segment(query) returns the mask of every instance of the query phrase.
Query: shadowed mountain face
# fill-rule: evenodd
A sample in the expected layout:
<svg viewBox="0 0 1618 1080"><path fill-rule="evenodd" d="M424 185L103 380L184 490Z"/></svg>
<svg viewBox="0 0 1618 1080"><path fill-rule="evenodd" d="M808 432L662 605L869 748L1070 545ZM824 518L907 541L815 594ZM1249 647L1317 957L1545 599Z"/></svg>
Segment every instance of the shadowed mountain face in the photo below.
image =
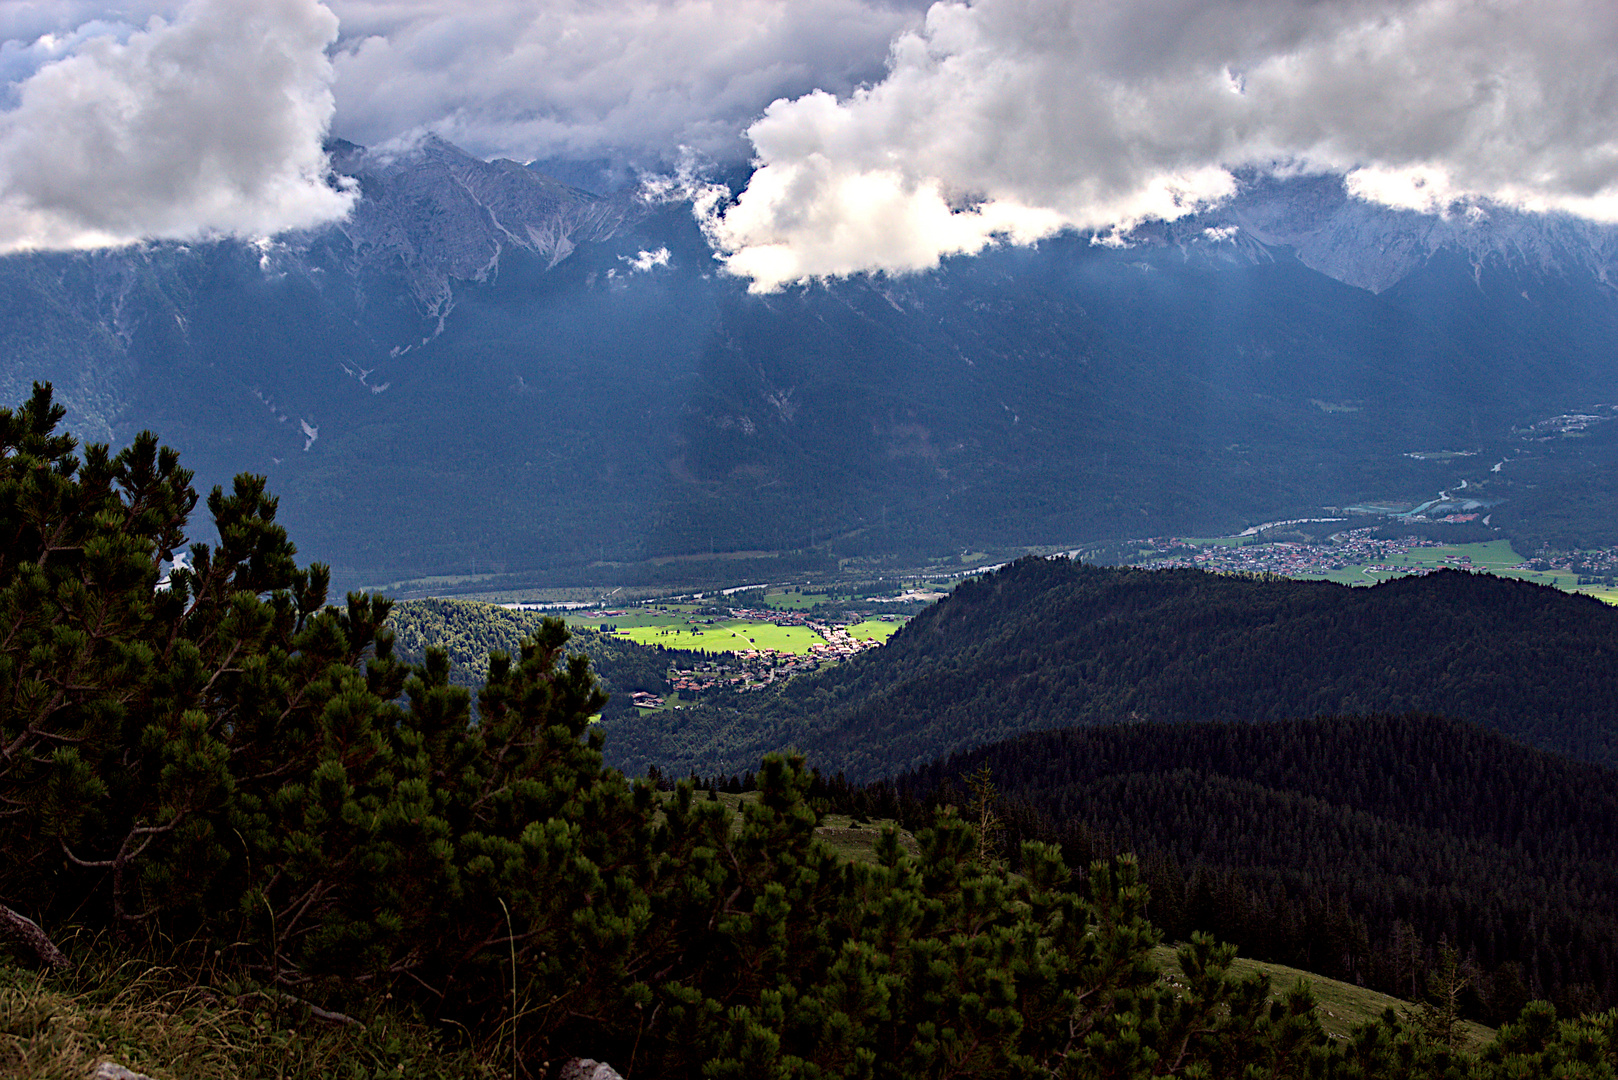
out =
<svg viewBox="0 0 1618 1080"><path fill-rule="evenodd" d="M1610 767L1618 757L1618 610L1597 600L1517 580L1447 570L1358 589L1322 581L1260 580L1197 571L1102 568L1030 556L962 586L914 618L882 648L785 684L779 692L602 724L609 760L635 776L654 764L670 775L738 773L767 752L796 746L824 771L864 780L906 771L939 756L1039 729L1125 721L1250 721L1381 712L1419 712L1467 719L1534 746Z"/></svg>
<svg viewBox="0 0 1618 1080"><path fill-rule="evenodd" d="M340 143L333 158L365 195L349 221L255 246L233 242L0 259L0 392L16 400L35 377L54 380L79 432L121 441L143 426L159 430L210 483L244 469L267 473L306 555L331 561L342 585L435 573L504 574L507 581L625 581L662 556L800 552L773 562L786 570L852 554L931 554L955 549L1212 531L1369 500L1421 500L1464 478L1498 504L1494 524L1583 543L1618 541L1603 494L1615 440L1598 424L1572 438L1524 436L1533 423L1618 401L1618 301L1607 284L1614 232L1516 215L1442 219L1378 210L1347 199L1336 180L1258 184L1223 211L1142 233L1117 250L1075 236L950 262L933 274L902 279L864 278L757 298L719 272L686 204L587 193L510 162L480 162L437 140L390 158ZM1439 463L1404 456L1416 451L1468 452Z"/></svg>

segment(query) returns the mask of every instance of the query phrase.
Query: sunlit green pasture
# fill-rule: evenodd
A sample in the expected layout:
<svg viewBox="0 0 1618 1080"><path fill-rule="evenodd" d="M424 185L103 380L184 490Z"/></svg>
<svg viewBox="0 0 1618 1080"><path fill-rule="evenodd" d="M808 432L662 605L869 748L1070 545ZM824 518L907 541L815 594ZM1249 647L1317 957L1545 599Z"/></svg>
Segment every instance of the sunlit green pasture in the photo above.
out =
<svg viewBox="0 0 1618 1080"><path fill-rule="evenodd" d="M1578 575L1564 572L1517 569L1525 561L1505 539L1482 543L1415 548L1401 556L1387 560L1387 565L1416 568L1435 568L1458 565L1459 557L1470 557L1470 568L1502 576L1522 579L1568 591L1586 592L1599 596L1603 591L1599 587L1578 586ZM1396 575L1384 573L1364 576L1381 578Z"/></svg>
<svg viewBox="0 0 1618 1080"><path fill-rule="evenodd" d="M645 645L656 645L694 651L721 652L736 652L752 649L769 649L801 655L807 654L813 645L826 643L822 637L807 627L781 626L763 622L728 620L710 625L686 625L684 619L659 625L626 626L620 621L617 636Z"/></svg>
<svg viewBox="0 0 1618 1080"><path fill-rule="evenodd" d="M1424 565L1438 566L1445 557L1457 558L1470 557L1472 568L1497 572L1516 566L1523 561L1523 557L1514 550L1508 540L1497 540L1488 542L1415 548L1409 554L1421 557Z"/></svg>
<svg viewBox="0 0 1618 1080"><path fill-rule="evenodd" d="M692 616L688 611L670 611L648 607L634 607L625 610L623 615L592 617L570 614L566 620L572 624L594 629L604 623L623 629L636 628L684 626Z"/></svg>
<svg viewBox="0 0 1618 1080"><path fill-rule="evenodd" d="M1180 537L1181 542L1197 547L1241 547L1247 538L1236 536L1228 536L1224 537Z"/></svg>
<svg viewBox="0 0 1618 1080"><path fill-rule="evenodd" d="M873 619L850 625L844 628L855 638L861 640L885 641L903 624L896 621L885 621L877 619Z"/></svg>
<svg viewBox="0 0 1618 1080"><path fill-rule="evenodd" d="M826 594L814 593L807 594L796 590L772 589L765 594L765 603L772 608L782 610L808 610L820 604L831 602L834 598Z"/></svg>

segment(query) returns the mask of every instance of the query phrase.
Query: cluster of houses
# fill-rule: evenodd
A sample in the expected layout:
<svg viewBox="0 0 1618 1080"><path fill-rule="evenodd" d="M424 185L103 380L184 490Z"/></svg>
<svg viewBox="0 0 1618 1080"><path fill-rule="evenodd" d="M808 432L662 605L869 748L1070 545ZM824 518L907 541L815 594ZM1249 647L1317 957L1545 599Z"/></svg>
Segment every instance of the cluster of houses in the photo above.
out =
<svg viewBox="0 0 1618 1080"><path fill-rule="evenodd" d="M770 620L778 625L802 625L812 629L825 640L812 645L806 655L765 648L739 650L720 659L688 669L676 669L672 675L672 686L678 692L693 694L715 689L756 690L801 673L815 670L824 663L842 660L879 645L879 641L856 638L845 628L794 616L791 621L778 615Z"/></svg>
<svg viewBox="0 0 1618 1080"><path fill-rule="evenodd" d="M1393 565L1391 561L1415 548L1440 546L1436 541L1416 538L1383 539L1373 536L1376 529L1367 527L1334 534L1328 544L1308 544L1289 542L1271 542L1232 547L1194 547L1173 538L1143 542L1166 551L1164 556L1142 564L1150 568L1192 567L1225 572L1265 572L1290 576L1325 573L1359 565L1367 573L1392 571L1414 572L1413 568Z"/></svg>
<svg viewBox="0 0 1618 1080"><path fill-rule="evenodd" d="M1618 576L1618 546L1606 549L1567 553L1544 553L1521 564L1517 569L1540 572L1550 572L1576 574L1581 578L1610 579Z"/></svg>

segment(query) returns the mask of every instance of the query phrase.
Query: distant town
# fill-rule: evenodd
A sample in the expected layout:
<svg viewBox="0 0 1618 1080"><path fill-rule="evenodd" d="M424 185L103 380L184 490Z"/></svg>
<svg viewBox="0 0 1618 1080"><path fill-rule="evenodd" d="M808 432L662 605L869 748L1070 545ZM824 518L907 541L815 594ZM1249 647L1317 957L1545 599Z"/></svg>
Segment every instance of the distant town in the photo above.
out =
<svg viewBox="0 0 1618 1080"><path fill-rule="evenodd" d="M1560 587L1611 586L1618 575L1618 547L1570 553L1547 552L1524 560L1505 543L1452 545L1429 538L1378 536L1379 528L1368 527L1337 532L1319 542L1265 541L1256 536L1235 544L1171 538L1152 538L1138 541L1143 556L1134 564L1149 568L1192 567L1221 572L1270 573L1292 577L1323 577L1351 583L1373 581L1387 576L1429 573L1442 568L1479 569L1516 576L1545 577Z"/></svg>
<svg viewBox="0 0 1618 1080"><path fill-rule="evenodd" d="M650 644L665 644L657 639L670 636L669 648L710 653L713 658L694 665L670 667L669 678L673 693L686 699L713 690L754 691L880 646L905 617L881 614L855 623L839 623L822 614L762 607L691 608L681 605L650 608L575 611L572 618L599 623L604 630ZM620 630L609 621L616 618L646 618L652 611L669 621L633 631ZM643 708L664 708L673 704L662 696L642 691L631 695L634 704ZM855 626L866 631L863 635L854 631Z"/></svg>
<svg viewBox="0 0 1618 1080"><path fill-rule="evenodd" d="M1154 539L1143 541L1164 554L1140 564L1149 568L1193 567L1212 571L1270 573L1291 576L1328 576L1352 568L1367 576L1391 572L1412 573L1410 566L1395 566L1395 561L1417 548L1437 548L1440 543L1412 536L1395 539L1376 538L1374 528L1362 528L1335 534L1324 543L1250 541L1239 546L1197 545L1172 538ZM1456 556L1454 565L1471 567L1469 556Z"/></svg>

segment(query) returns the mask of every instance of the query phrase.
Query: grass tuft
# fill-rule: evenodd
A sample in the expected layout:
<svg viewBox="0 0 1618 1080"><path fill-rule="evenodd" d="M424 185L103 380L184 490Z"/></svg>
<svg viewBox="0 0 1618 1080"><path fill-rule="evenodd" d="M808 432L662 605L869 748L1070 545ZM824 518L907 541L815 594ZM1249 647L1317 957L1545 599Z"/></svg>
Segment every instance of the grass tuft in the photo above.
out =
<svg viewBox="0 0 1618 1080"><path fill-rule="evenodd" d="M313 1018L306 1007L280 1004L248 987L210 988L191 984L177 969L130 961L90 958L64 974L28 972L0 961L0 1076L20 1080L84 1080L105 1060L160 1080L373 1080L404 1075L423 1080L491 1080L500 1075L490 1056L457 1046L420 1020L384 1012L364 1017L364 1026L334 1026Z"/></svg>

